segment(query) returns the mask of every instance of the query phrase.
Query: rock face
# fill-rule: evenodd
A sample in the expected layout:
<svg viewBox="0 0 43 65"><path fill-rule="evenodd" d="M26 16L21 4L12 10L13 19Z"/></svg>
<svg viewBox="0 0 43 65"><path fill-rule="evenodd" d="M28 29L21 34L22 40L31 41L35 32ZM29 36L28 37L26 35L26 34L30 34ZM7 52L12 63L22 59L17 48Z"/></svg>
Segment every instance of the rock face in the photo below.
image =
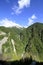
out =
<svg viewBox="0 0 43 65"><path fill-rule="evenodd" d="M29 57L31 56L33 60L36 60L36 61L43 61L43 24L42 23L36 23L26 28L16 28L16 27L12 27L12 28L5 28L5 27L0 27L0 54L2 54L4 58L5 57L5 59L7 59L7 60L18 60L22 58ZM10 57L10 58L9 57ZM9 58L9 59L8 58Z"/></svg>
<svg viewBox="0 0 43 65"><path fill-rule="evenodd" d="M8 38L9 37L5 37L1 40L0 41L0 55L2 52L2 45L6 43Z"/></svg>
<svg viewBox="0 0 43 65"><path fill-rule="evenodd" d="M14 53L16 53L15 44L14 40L12 38L11 40L13 47Z"/></svg>
<svg viewBox="0 0 43 65"><path fill-rule="evenodd" d="M0 35L6 35L6 33L1 31L0 30Z"/></svg>

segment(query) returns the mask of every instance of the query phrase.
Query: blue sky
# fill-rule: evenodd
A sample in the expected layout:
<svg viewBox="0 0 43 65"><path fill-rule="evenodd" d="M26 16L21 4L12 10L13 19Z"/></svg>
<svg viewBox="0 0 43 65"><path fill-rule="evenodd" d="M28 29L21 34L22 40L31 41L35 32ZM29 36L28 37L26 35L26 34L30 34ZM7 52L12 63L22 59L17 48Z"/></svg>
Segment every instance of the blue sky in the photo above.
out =
<svg viewBox="0 0 43 65"><path fill-rule="evenodd" d="M18 26L22 27L22 26L26 27L31 25L32 24L36 22L40 22L43 23L43 0L0 0L0 26L4 26L9 27L14 26Z"/></svg>

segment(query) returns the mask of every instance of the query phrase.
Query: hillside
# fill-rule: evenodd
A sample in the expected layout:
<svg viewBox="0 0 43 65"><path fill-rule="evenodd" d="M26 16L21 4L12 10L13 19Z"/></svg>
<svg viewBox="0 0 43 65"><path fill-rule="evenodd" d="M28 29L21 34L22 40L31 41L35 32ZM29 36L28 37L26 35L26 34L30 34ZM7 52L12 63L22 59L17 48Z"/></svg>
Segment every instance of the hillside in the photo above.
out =
<svg viewBox="0 0 43 65"><path fill-rule="evenodd" d="M41 23L36 23L32 25L27 28L22 28L12 27L10 28L9 26L9 28L1 26L0 29L0 60L9 60L7 61L20 60L21 58L30 57L31 56L33 60L39 61L43 61L43 24Z"/></svg>

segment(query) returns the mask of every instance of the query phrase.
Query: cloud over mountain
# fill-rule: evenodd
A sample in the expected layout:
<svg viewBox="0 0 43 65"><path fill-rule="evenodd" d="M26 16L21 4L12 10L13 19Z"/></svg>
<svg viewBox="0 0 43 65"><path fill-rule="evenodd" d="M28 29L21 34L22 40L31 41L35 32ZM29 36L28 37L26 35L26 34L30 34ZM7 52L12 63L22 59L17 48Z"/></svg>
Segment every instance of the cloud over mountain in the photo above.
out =
<svg viewBox="0 0 43 65"><path fill-rule="evenodd" d="M22 26L18 24L14 21L8 20L10 19L5 18L5 19L0 20L0 26L11 27L15 26L18 27L22 27Z"/></svg>
<svg viewBox="0 0 43 65"><path fill-rule="evenodd" d="M29 26L33 24L34 22L35 24L34 20L38 19L37 18L35 14L34 14L29 18L28 19L28 24Z"/></svg>

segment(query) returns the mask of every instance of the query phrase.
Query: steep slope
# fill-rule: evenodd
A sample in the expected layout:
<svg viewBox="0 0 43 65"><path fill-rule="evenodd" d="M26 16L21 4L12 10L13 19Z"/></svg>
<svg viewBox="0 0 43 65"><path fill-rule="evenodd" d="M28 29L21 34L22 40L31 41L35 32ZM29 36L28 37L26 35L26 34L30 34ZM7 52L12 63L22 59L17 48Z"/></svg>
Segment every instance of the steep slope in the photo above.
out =
<svg viewBox="0 0 43 65"><path fill-rule="evenodd" d="M22 30L22 32L20 34L20 38L23 44L24 48L23 58L24 57L28 57L32 56L33 59L39 61L43 61L43 24L41 23L36 23L27 28Z"/></svg>
<svg viewBox="0 0 43 65"><path fill-rule="evenodd" d="M21 57L21 55L23 51L23 44L20 39L20 33L22 29L21 29L14 27L10 28L0 27L0 31L3 31L1 32L0 37L0 45L2 48L0 54L0 56L1 54L3 58L1 59L6 60L19 60ZM8 37L7 41L5 42L6 41L2 39L4 39L4 37ZM7 34L3 35L2 33L2 32ZM2 44L2 41L6 43Z"/></svg>
<svg viewBox="0 0 43 65"><path fill-rule="evenodd" d="M43 24L39 23L36 23L26 29L26 34L27 32L26 36L27 34L27 41L28 41L26 46L25 51L29 53L30 51L30 53L33 58L33 59L38 60L39 60L43 61Z"/></svg>
<svg viewBox="0 0 43 65"><path fill-rule="evenodd" d="M27 28L21 28L11 27L13 28L0 27L0 44L1 48L0 52L0 56L3 56L1 57L0 58L0 59L5 60L9 60L7 61L11 60L10 61L14 60L18 60L22 58L29 57L31 56L34 60L39 61L43 61L43 24L41 23L36 23L32 25ZM3 44L2 41L6 36L7 39L3 41ZM4 42L5 42L5 43L4 44Z"/></svg>

